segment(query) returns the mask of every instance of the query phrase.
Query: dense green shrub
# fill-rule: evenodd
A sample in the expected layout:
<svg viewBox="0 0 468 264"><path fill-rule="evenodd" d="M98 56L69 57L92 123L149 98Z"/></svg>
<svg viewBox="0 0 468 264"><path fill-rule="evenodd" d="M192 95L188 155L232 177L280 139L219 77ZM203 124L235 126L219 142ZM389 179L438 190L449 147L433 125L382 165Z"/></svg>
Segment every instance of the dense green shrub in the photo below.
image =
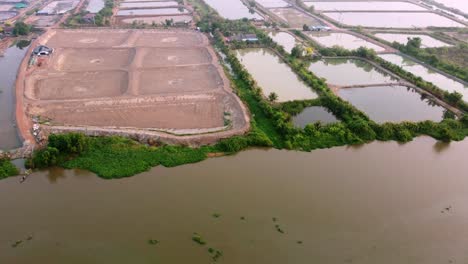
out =
<svg viewBox="0 0 468 264"><path fill-rule="evenodd" d="M11 163L11 161L7 159L0 159L0 179L6 178L11 176L15 176L19 174L19 171L17 167Z"/></svg>

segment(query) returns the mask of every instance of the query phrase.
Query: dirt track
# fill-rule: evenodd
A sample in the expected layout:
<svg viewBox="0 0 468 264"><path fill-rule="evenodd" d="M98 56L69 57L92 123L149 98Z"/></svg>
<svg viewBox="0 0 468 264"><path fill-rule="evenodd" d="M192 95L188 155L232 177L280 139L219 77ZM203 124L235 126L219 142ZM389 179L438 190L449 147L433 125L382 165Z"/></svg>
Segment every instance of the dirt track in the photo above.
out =
<svg viewBox="0 0 468 264"><path fill-rule="evenodd" d="M145 134L150 131L152 139L163 140L170 138L170 143L199 144L212 143L221 138L244 133L249 129L249 119L246 109L233 93L215 54L204 35L193 31L121 30L54 30L41 37L37 44L45 44L55 49L54 54L40 67L35 67L27 75L19 89L23 89L24 110L29 117L39 116L41 120L49 121L49 129L56 131L60 127L64 130L80 129L92 125L94 133L100 129L108 134L114 129L121 134L123 130Z"/></svg>

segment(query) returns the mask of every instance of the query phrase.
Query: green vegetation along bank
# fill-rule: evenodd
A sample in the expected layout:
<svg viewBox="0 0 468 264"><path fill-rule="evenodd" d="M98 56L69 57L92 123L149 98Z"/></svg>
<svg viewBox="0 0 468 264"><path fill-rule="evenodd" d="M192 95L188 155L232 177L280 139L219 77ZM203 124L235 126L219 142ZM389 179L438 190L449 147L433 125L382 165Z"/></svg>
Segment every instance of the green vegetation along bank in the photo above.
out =
<svg viewBox="0 0 468 264"><path fill-rule="evenodd" d="M449 115L442 121L438 123L430 121L377 124L366 115L347 102L338 97L327 87L326 83L308 70L308 59L302 57L299 52L287 53L262 31L256 28L248 20L224 20L205 4L196 0L191 0L200 16L199 26L202 30L213 34L216 47L225 55L224 66L231 80L234 90L248 107L252 115L252 129L248 134L223 140L216 145L197 148L164 145L154 146L143 145L128 139L117 137L89 137L75 133L59 135L51 135L47 147L34 153L33 157L27 161L27 166L33 168L43 168L56 165L68 168L77 168L89 170L104 178L116 178L130 176L148 170L152 167L160 165L170 167L201 161L214 154L232 154L249 147L269 147L308 151L319 148L367 143L374 140L407 142L420 135L427 135L443 141L462 140L468 135L468 114L456 120L453 115ZM250 45L244 42L224 43L224 37L239 33L255 33L260 41L254 45L274 50L309 87L319 94L319 98L314 100L296 101L279 104L271 101L263 95L262 90L234 54L234 49ZM330 110L341 122L325 125L318 123L308 125L303 129L295 127L291 121L292 116L300 112L306 107L313 105L320 105ZM372 57L373 55L369 50L361 48L352 54L363 57Z"/></svg>

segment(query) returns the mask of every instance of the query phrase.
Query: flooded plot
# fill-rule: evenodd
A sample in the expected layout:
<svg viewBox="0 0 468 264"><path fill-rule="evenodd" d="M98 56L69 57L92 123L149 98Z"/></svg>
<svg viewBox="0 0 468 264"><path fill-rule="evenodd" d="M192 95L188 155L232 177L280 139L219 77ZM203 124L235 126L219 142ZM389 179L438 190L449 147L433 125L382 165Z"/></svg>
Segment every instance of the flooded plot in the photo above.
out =
<svg viewBox="0 0 468 264"><path fill-rule="evenodd" d="M63 14L73 9L78 5L79 1L80 0L57 0L52 2L51 2L46 6L42 9L38 11L37 12L38 15L48 15Z"/></svg>
<svg viewBox="0 0 468 264"><path fill-rule="evenodd" d="M340 46L346 49L353 50L358 48L362 46L370 49L374 49L377 52L386 50L384 48L363 39L350 34L342 33L317 33L307 32L306 34L315 41L319 44L326 47Z"/></svg>
<svg viewBox="0 0 468 264"><path fill-rule="evenodd" d="M464 0L437 0L436 2L440 3L447 7L457 9L467 14L468 14L468 6L466 1Z"/></svg>
<svg viewBox="0 0 468 264"><path fill-rule="evenodd" d="M408 42L408 38L413 38L420 37L422 42L421 46L425 48L440 47L453 46L449 44L436 39L424 34L408 34L394 33L396 34L390 33L376 33L375 36L382 39L392 43L393 42L397 42L402 44L406 44Z"/></svg>
<svg viewBox="0 0 468 264"><path fill-rule="evenodd" d="M97 13L102 9L103 9L105 5L104 0L89 0L88 6L86 7L86 11L90 12L91 13Z"/></svg>
<svg viewBox="0 0 468 264"><path fill-rule="evenodd" d="M468 87L463 85L462 83L456 81L430 69L423 66L414 61L396 54L384 54L379 56L384 59L403 68L405 70L414 74L415 75L420 77L426 81L428 81L439 87L440 89L452 92L456 91L462 94L465 101L468 101Z"/></svg>
<svg viewBox="0 0 468 264"><path fill-rule="evenodd" d="M325 78L327 83L334 85L344 86L390 83L396 83L398 80L381 70L376 68L371 64L365 61L357 59L328 58L311 63L308 69L320 78Z"/></svg>
<svg viewBox="0 0 468 264"><path fill-rule="evenodd" d="M415 12L414 13L408 12L401 13L381 12L346 12L342 13L338 12L325 12L324 15L340 23L350 26L357 26L381 28L415 28L438 27L465 27L464 25L450 19L433 13Z"/></svg>
<svg viewBox="0 0 468 264"><path fill-rule="evenodd" d="M318 122L322 123L323 124L328 124L336 122L338 122L337 118L327 109L323 107L319 106L311 106L313 107L308 107L304 109L301 113L293 117L293 122L296 127L298 127L305 128L308 124L312 124Z"/></svg>
<svg viewBox="0 0 468 264"><path fill-rule="evenodd" d="M433 120L437 122L442 120L445 108L437 105L423 98L422 95L410 88L402 86L380 86L378 87L352 88L338 89L338 95L351 103L359 109L364 112L373 120L379 123L392 122Z"/></svg>
<svg viewBox="0 0 468 264"><path fill-rule="evenodd" d="M122 19L121 22L125 24L131 24L135 21L139 23L143 23L150 24L154 23L157 24L165 24L167 20L171 20L175 23L190 22L193 20L192 16L188 15L178 15L174 16L162 16L148 17L149 16L142 17L135 17Z"/></svg>
<svg viewBox="0 0 468 264"><path fill-rule="evenodd" d="M290 6L290 4L282 0L254 0L261 5L266 8L271 8L286 7Z"/></svg>
<svg viewBox="0 0 468 264"><path fill-rule="evenodd" d="M35 16L33 19L32 24L37 27L49 27L53 25L60 19L60 15L48 15L46 16Z"/></svg>
<svg viewBox="0 0 468 264"><path fill-rule="evenodd" d="M162 2L152 2L146 1L148 2L124 2L120 3L120 8L137 8L156 7L163 7L174 6L178 6L178 3L174 1Z"/></svg>
<svg viewBox="0 0 468 264"><path fill-rule="evenodd" d="M190 13L186 9L182 8L156 8L154 9L132 9L120 10L117 12L117 16L122 16L153 15L171 15L182 14L186 14Z"/></svg>
<svg viewBox="0 0 468 264"><path fill-rule="evenodd" d="M16 127L15 116L15 84L18 68L27 50L27 47L19 48L14 46L9 48L5 51L4 56L0 56L0 81L1 85L0 90L0 150L12 149L21 146Z"/></svg>
<svg viewBox="0 0 468 264"><path fill-rule="evenodd" d="M273 92L278 95L278 101L282 102L294 100L309 99L317 98L317 94L302 82L298 77L275 53L268 49L245 49L241 50L237 50L237 56L242 64L243 64L257 82L266 97Z"/></svg>
<svg viewBox="0 0 468 264"><path fill-rule="evenodd" d="M286 52L291 52L291 51L295 46L300 44L300 42L292 35L288 33L284 32L271 32L267 35L271 38L285 49Z"/></svg>
<svg viewBox="0 0 468 264"><path fill-rule="evenodd" d="M314 18L299 11L295 9L291 8L275 8L270 10L279 17L292 28L302 28L304 24L311 26L317 26L322 25L322 23Z"/></svg>
<svg viewBox="0 0 468 264"><path fill-rule="evenodd" d="M363 10L384 11L409 11L428 10L422 7L411 3L405 2L396 2L368 1L352 2L348 1L344 2L339 1L325 2L318 1L316 2L304 2L305 5L309 7L314 6L314 10L325 11L359 11Z"/></svg>
<svg viewBox="0 0 468 264"><path fill-rule="evenodd" d="M0 21L8 20L9 19L17 15L17 12L13 11L0 11Z"/></svg>
<svg viewBox="0 0 468 264"><path fill-rule="evenodd" d="M53 59L54 61L55 69L59 71L88 71L121 68L128 66L132 60L135 53L135 49L108 49L104 50L100 49L61 49L56 51L56 55Z"/></svg>
<svg viewBox="0 0 468 264"><path fill-rule="evenodd" d="M261 16L254 12L252 12L243 4L241 0L203 0L219 13L223 17L227 19L240 19L244 18L253 19L263 19Z"/></svg>
<svg viewBox="0 0 468 264"><path fill-rule="evenodd" d="M219 89L222 89L223 82L213 65L205 65L203 66L192 66L182 67L180 66L176 68L168 67L160 68L139 72L138 89L138 93L143 95L150 94L160 94L181 93L207 91ZM195 82L197 85L193 85Z"/></svg>
<svg viewBox="0 0 468 264"><path fill-rule="evenodd" d="M114 97L122 94L127 90L128 77L126 72L122 71L106 71L104 72L72 72L52 74L43 79L39 78L41 77L28 79L32 82L31 86L34 86L34 92L33 99L47 100L70 99L96 98L103 97Z"/></svg>

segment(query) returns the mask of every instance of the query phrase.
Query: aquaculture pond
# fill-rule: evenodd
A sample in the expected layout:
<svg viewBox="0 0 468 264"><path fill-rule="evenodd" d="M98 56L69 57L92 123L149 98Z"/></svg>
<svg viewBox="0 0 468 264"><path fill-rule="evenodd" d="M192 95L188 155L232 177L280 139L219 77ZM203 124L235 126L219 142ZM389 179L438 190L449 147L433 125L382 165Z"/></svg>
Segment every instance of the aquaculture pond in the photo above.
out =
<svg viewBox="0 0 468 264"><path fill-rule="evenodd" d="M327 263L391 264L400 263L423 264L466 263L468 238L467 219L468 186L466 154L468 140L443 145L425 136L403 145L395 142L375 142L368 145L317 150L310 153L273 150L249 150L233 156L210 159L200 163L173 168L158 167L134 177L117 180L103 180L86 171L54 169L32 173L22 185L17 177L0 181L0 210L5 213L0 226L0 263L28 264L32 263L69 264L91 263L138 264L168 263L177 264L201 264L212 263L212 255L207 249L212 248L223 253L216 263L296 264ZM207 245L201 245L191 240L196 231Z"/></svg>
<svg viewBox="0 0 468 264"><path fill-rule="evenodd" d="M186 9L182 8L156 8L154 9L133 9L119 10L117 13L118 16L124 16L143 15L159 15L180 14L187 14L188 12Z"/></svg>
<svg viewBox="0 0 468 264"><path fill-rule="evenodd" d="M342 33L329 33L325 32L317 33L308 32L307 35L319 44L325 47L329 47L338 46L342 47L346 49L353 50L358 48L362 46L368 48L373 49L378 52L386 50L382 47L377 45L363 39L350 34Z"/></svg>
<svg viewBox="0 0 468 264"><path fill-rule="evenodd" d="M437 122L442 120L445 108L435 104L427 99L412 88L401 86L372 86L363 88L347 88L338 90L338 95L343 99L348 101L365 113L373 120L379 123L391 122L416 121L432 120Z"/></svg>
<svg viewBox="0 0 468 264"><path fill-rule="evenodd" d="M3 57L0 57L0 78L1 82L0 91L0 150L11 149L22 146L16 129L15 112L15 82L18 68L27 50L28 42L19 42L19 46L13 46L7 49Z"/></svg>
<svg viewBox="0 0 468 264"><path fill-rule="evenodd" d="M428 10L422 7L411 3L405 2L401 2L393 1L389 2L373 1L367 1L353 2L345 1L347 2L336 1L326 2L319 1L315 2L304 2L305 5L309 7L314 6L314 10L327 11L357 11L370 10L377 11L375 10L390 11L405 11L424 10Z"/></svg>
<svg viewBox="0 0 468 264"><path fill-rule="evenodd" d="M307 99L312 99L317 98L317 94L314 92L303 82L299 78L291 69L288 65L281 60L274 52L268 49L254 48L237 50L236 56L256 81L261 88L265 96L267 96L271 93L275 92L278 96L277 101L281 102L294 100Z"/></svg>
<svg viewBox="0 0 468 264"><path fill-rule="evenodd" d="M104 0L89 0L89 2L86 8L86 12L87 11L91 13L97 13L102 9L104 8Z"/></svg>
<svg viewBox="0 0 468 264"><path fill-rule="evenodd" d="M319 106L311 106L313 107L308 107L304 109L301 113L293 117L293 122L296 127L299 127L304 128L306 125L314 123L319 122L323 124L328 124L333 123L338 121L336 117L327 109L323 107Z"/></svg>
<svg viewBox="0 0 468 264"><path fill-rule="evenodd" d="M443 16L434 13L426 12L326 12L325 15L340 23L351 26L375 27L382 28L415 28L438 27L465 27L464 25Z"/></svg>
<svg viewBox="0 0 468 264"><path fill-rule="evenodd" d="M223 17L227 19L240 19L244 18L253 19L262 19L261 16L254 12L250 12L248 8L243 4L241 0L203 0L213 8Z"/></svg>
<svg viewBox="0 0 468 264"><path fill-rule="evenodd" d="M402 44L406 44L408 42L408 38L415 38L417 37L421 39L421 46L425 48L437 47L441 47L452 46L449 44L441 41L427 35L419 34L411 34L391 33L376 33L375 36L391 43L393 42L397 42Z"/></svg>
<svg viewBox="0 0 468 264"><path fill-rule="evenodd" d="M426 81L430 82L442 89L451 92L457 91L463 95L464 99L468 101L468 87L463 84L448 77L440 73L434 71L414 61L405 57L395 54L381 54L380 57L392 63L402 67L405 70L415 75L420 77Z"/></svg>
<svg viewBox="0 0 468 264"><path fill-rule="evenodd" d="M287 7L291 5L282 0L254 0L258 3L263 6L267 8L271 8L286 7Z"/></svg>
<svg viewBox="0 0 468 264"><path fill-rule="evenodd" d="M176 6L179 4L178 3L174 1L160 2L150 2L146 1L148 2L124 2L120 3L120 7L123 8L140 8L157 7L161 7Z"/></svg>
<svg viewBox="0 0 468 264"><path fill-rule="evenodd" d="M284 32L271 32L268 34L270 38L271 38L277 43L282 46L286 50L284 51L290 52L295 46L300 44L300 42L292 35L288 33Z"/></svg>
<svg viewBox="0 0 468 264"><path fill-rule="evenodd" d="M310 63L309 70L321 78L325 78L328 83L334 85L345 86L373 84L394 83L398 81L398 80L382 70L378 69L368 62L358 59L332 58L327 58Z"/></svg>
<svg viewBox="0 0 468 264"><path fill-rule="evenodd" d="M457 9L467 14L468 14L468 6L466 1L464 0L437 0L436 2L440 3L446 6L446 7L453 8Z"/></svg>

